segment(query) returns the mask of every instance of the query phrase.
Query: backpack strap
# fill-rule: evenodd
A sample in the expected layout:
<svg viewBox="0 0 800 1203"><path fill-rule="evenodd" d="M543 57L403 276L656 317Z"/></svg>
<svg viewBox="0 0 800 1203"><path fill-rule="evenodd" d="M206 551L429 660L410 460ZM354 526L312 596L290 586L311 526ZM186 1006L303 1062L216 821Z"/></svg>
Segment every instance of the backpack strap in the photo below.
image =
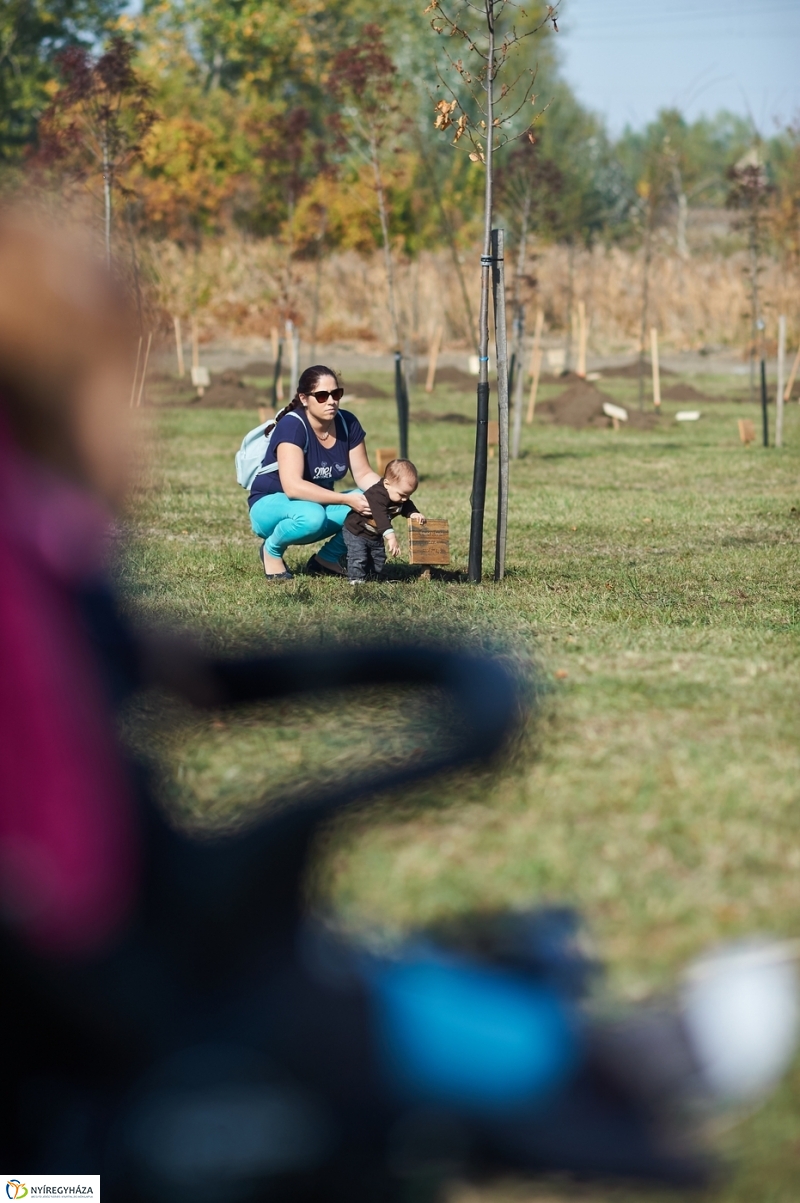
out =
<svg viewBox="0 0 800 1203"><path fill-rule="evenodd" d="M282 416L281 421L285 417L293 417L302 423L304 434L304 443L303 450L304 456L307 455L309 446L309 434L308 427L301 415L294 411L290 411ZM255 475L257 476L278 471L279 467L277 461L273 464L262 466ZM267 447L264 454L269 449L274 433L278 426L277 420L267 436Z"/></svg>

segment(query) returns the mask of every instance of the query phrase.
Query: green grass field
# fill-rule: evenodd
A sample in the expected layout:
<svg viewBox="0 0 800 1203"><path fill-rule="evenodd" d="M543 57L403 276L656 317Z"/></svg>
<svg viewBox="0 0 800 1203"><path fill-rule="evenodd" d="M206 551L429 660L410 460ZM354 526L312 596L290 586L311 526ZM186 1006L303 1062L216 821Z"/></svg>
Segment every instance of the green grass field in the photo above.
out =
<svg viewBox="0 0 800 1203"><path fill-rule="evenodd" d="M523 430L523 457L512 466L507 579L475 587L455 579L373 584L354 597L346 582L298 575L289 585L266 585L260 575L243 492L234 480L232 457L254 413L163 407L142 411L153 450L131 513L129 547L120 571L126 594L137 612L190 624L216 647L381 635L449 636L512 656L539 701L520 747L506 764L380 802L340 823L327 842L317 885L349 927L399 930L468 908L566 899L583 910L615 992L630 1000L669 985L685 960L715 940L755 931L800 935L800 676L797 669L800 638L800 406L788 407L784 450L740 446L735 419L759 415L747 405L721 400L701 404L701 421L678 425L670 403L655 432L575 431L537 422ZM282 712L256 710L237 721L183 716L174 733L140 715L150 747L162 752L173 778L172 799L189 822L217 824L237 820L266 783L349 767L353 746L387 748L399 699L343 699ZM800 1064L768 1106L718 1138L735 1171L712 1196L716 1203L795 1203L800 1197L800 1071ZM422 473L417 503L431 517L449 517L455 570L466 570L473 433L468 425L431 421L412 424L410 453ZM638 1191L576 1190L551 1184L486 1191L493 1200L577 1196L595 1203L643 1197ZM392 402L375 400L355 407L372 448L396 443ZM411 409L469 413L472 402L443 388L430 399L418 390ZM494 489L490 489L484 567L493 568ZM711 378L691 383L723 397L733 382ZM603 381L601 386L630 404L632 383ZM309 551L294 549L287 560L300 571Z"/></svg>

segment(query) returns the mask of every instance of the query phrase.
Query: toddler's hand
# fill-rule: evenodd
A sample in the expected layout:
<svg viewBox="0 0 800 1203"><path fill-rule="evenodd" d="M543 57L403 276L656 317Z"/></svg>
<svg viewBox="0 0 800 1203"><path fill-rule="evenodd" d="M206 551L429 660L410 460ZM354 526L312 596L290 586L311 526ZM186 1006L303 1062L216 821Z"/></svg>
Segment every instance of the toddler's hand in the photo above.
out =
<svg viewBox="0 0 800 1203"><path fill-rule="evenodd" d="M412 521L415 521L422 525L426 524L427 518L423 514L419 512L415 512L410 516Z"/></svg>
<svg viewBox="0 0 800 1203"><path fill-rule="evenodd" d="M387 550L392 557L395 558L399 555L400 549L396 535L392 534L387 536L385 541Z"/></svg>

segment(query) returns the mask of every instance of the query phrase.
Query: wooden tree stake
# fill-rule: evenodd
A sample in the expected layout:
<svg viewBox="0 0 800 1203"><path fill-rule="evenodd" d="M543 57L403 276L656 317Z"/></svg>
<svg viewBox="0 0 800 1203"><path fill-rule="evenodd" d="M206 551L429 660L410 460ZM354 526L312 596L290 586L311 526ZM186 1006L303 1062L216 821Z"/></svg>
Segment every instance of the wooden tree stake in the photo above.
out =
<svg viewBox="0 0 800 1203"><path fill-rule="evenodd" d="M138 344L135 368L129 407L133 407L136 394L136 389L139 365L143 341L142 337L140 336Z"/></svg>
<svg viewBox="0 0 800 1203"><path fill-rule="evenodd" d="M798 370L800 367L800 346L795 357L786 387L784 391L784 401L789 402L792 390Z"/></svg>
<svg viewBox="0 0 800 1203"><path fill-rule="evenodd" d="M533 420L542 361L541 335L543 330L544 316L542 309L538 309L536 315L534 336L530 368L529 370L532 380L526 419L526 424L531 424Z"/></svg>
<svg viewBox="0 0 800 1203"><path fill-rule="evenodd" d="M193 316L191 320L192 361L192 368L199 368L199 338L196 317Z"/></svg>
<svg viewBox="0 0 800 1203"><path fill-rule="evenodd" d="M427 377L425 386L426 392L431 393L434 388L438 356L443 335L443 326L440 324L436 329L430 345Z"/></svg>
<svg viewBox="0 0 800 1203"><path fill-rule="evenodd" d="M782 446L783 438L784 410L784 391L786 344L786 315L779 315L777 366L776 415L775 446L778 448Z"/></svg>
<svg viewBox="0 0 800 1203"><path fill-rule="evenodd" d="M176 345L178 372L178 376L182 379L185 374L185 366L184 362L180 316L174 315L174 325Z"/></svg>
<svg viewBox="0 0 800 1203"><path fill-rule="evenodd" d="M655 408L660 409L661 402L660 381L659 355L658 348L658 335L656 327L651 327L651 359L652 365L653 399Z"/></svg>
<svg viewBox="0 0 800 1203"><path fill-rule="evenodd" d="M144 391L150 351L152 340L152 330L148 335L147 344L136 405L137 407L141 406Z"/></svg>
<svg viewBox="0 0 800 1203"><path fill-rule="evenodd" d="M294 397L299 379L299 334L296 332L294 324L291 320L287 320L286 325L286 339L289 347L290 359L290 395Z"/></svg>
<svg viewBox="0 0 800 1203"><path fill-rule="evenodd" d="M587 338L588 334L586 316L586 309L585 302L582 300L578 302L578 352L577 375L581 378L585 378L587 369L586 365L587 345Z"/></svg>

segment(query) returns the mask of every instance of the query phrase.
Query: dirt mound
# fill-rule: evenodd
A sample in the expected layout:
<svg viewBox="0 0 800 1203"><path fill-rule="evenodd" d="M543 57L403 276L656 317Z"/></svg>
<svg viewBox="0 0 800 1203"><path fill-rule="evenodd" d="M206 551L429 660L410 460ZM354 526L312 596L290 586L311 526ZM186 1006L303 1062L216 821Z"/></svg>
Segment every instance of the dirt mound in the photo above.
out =
<svg viewBox="0 0 800 1203"><path fill-rule="evenodd" d="M609 377L629 379L638 379L639 373L639 364L637 360L632 363L613 366L602 369L602 376ZM644 374L648 379L652 377L652 367L649 360L644 360ZM664 367L660 367L660 376L673 376L678 373Z"/></svg>
<svg viewBox="0 0 800 1203"><path fill-rule="evenodd" d="M212 384L205 392L202 398L196 397L186 403L199 408L240 409L254 409L260 404L265 404L267 400L266 394L261 390L242 384L235 385L212 381Z"/></svg>
<svg viewBox="0 0 800 1203"><path fill-rule="evenodd" d="M445 366L437 370L436 375L436 383L449 384L474 390L478 381L478 377L470 374L458 368L451 366Z"/></svg>
<svg viewBox="0 0 800 1203"><path fill-rule="evenodd" d="M342 383L345 390L345 399L350 396L353 396L364 399L381 398L386 398L389 394L384 390L367 381L359 380L347 380L343 379Z"/></svg>
<svg viewBox="0 0 800 1203"><path fill-rule="evenodd" d="M409 413L410 420L423 423L428 422L448 422L454 424L467 425L472 424L472 419L460 413L450 412L443 414L436 414L430 411L424 410L416 410Z"/></svg>
<svg viewBox="0 0 800 1203"><path fill-rule="evenodd" d="M613 397L595 388L593 384L581 380L572 384L556 397L539 405L536 411L542 416L549 417L555 424L581 429L594 426L604 428L609 425L610 421L603 412L603 402L615 403Z"/></svg>
<svg viewBox="0 0 800 1203"><path fill-rule="evenodd" d="M274 363L265 360L263 361L252 361L245 365L241 370L241 376L260 378L272 378L274 371Z"/></svg>
<svg viewBox="0 0 800 1203"><path fill-rule="evenodd" d="M612 425L612 421L603 411L603 403L618 404L612 396L596 388L593 384L580 380L565 390L555 398L537 407L537 412L557 425L568 426L580 430L590 428L606 429ZM629 420L621 425L637 429L651 429L658 423L658 416L654 413L643 413L626 407Z"/></svg>
<svg viewBox="0 0 800 1203"><path fill-rule="evenodd" d="M692 385L680 383L672 385L667 388L662 390L662 398L669 400L684 402L689 401L703 401L714 400L711 396L696 389Z"/></svg>
<svg viewBox="0 0 800 1203"><path fill-rule="evenodd" d="M264 391L245 384L238 372L230 370L211 374L211 383L201 399L188 382L176 382L176 388L170 391L170 396L161 403L168 406L182 406L202 408L233 409L255 409L258 405L267 403L267 395Z"/></svg>
<svg viewBox="0 0 800 1203"><path fill-rule="evenodd" d="M641 412L637 409L628 408L628 421L624 424L633 429L646 430L650 430L656 428L659 424L659 414L652 410L649 410L645 412Z"/></svg>

